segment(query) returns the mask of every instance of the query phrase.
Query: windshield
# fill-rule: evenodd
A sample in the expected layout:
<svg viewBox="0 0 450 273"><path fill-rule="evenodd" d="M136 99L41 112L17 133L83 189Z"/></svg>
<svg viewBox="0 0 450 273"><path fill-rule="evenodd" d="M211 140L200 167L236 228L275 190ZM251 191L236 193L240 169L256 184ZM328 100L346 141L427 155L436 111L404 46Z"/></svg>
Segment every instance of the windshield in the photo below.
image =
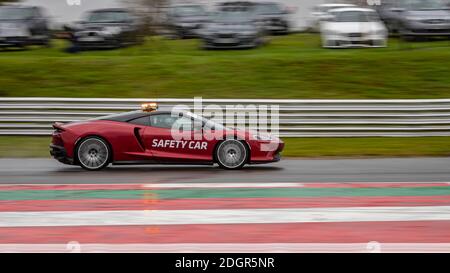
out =
<svg viewBox="0 0 450 273"><path fill-rule="evenodd" d="M174 10L174 14L177 16L201 16L205 15L205 11L203 7L201 6L195 5L191 5L193 6L183 6L175 7Z"/></svg>
<svg viewBox="0 0 450 273"><path fill-rule="evenodd" d="M32 11L31 9L21 8L0 8L0 20L22 20L32 16Z"/></svg>
<svg viewBox="0 0 450 273"><path fill-rule="evenodd" d="M256 12L260 14L279 14L283 12L279 5L274 3L272 4L261 4L257 5Z"/></svg>
<svg viewBox="0 0 450 273"><path fill-rule="evenodd" d="M94 12L90 13L87 19L88 23L99 23L118 22L123 22L128 20L129 18L128 13L123 11L101 11L97 12Z"/></svg>
<svg viewBox="0 0 450 273"><path fill-rule="evenodd" d="M339 22L372 22L379 21L378 15L374 12L370 11L371 12L365 11L344 11L342 12L332 12L332 13L335 17L334 21Z"/></svg>
<svg viewBox="0 0 450 273"><path fill-rule="evenodd" d="M440 0L404 0L403 3L406 8L410 10L424 10L437 9L441 9L445 8L445 4Z"/></svg>
<svg viewBox="0 0 450 273"><path fill-rule="evenodd" d="M252 14L250 12L240 11L223 11L225 12L220 12L216 13L213 17L213 21L217 23L239 23L250 22Z"/></svg>

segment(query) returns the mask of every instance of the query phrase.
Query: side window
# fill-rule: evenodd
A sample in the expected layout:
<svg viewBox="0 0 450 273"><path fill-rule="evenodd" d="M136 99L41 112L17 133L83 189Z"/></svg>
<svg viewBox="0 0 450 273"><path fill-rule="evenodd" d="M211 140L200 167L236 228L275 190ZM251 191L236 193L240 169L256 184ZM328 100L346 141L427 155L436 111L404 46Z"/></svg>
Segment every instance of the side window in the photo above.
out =
<svg viewBox="0 0 450 273"><path fill-rule="evenodd" d="M159 114L155 115L151 115L150 118L150 123L152 127L164 128L171 129L173 124L174 124L179 117L172 116L171 114Z"/></svg>
<svg viewBox="0 0 450 273"><path fill-rule="evenodd" d="M194 122L193 121L190 117L178 116L173 116L170 114L160 114L158 115L152 115L150 118L150 123L152 127L155 127L171 129L173 128L182 130L183 131L188 131L193 129L195 123L196 127L201 127L201 124L198 124Z"/></svg>
<svg viewBox="0 0 450 273"><path fill-rule="evenodd" d="M144 116L146 117L142 117L134 119L130 121L129 122L129 123L137 125L150 126L150 120L149 116Z"/></svg>

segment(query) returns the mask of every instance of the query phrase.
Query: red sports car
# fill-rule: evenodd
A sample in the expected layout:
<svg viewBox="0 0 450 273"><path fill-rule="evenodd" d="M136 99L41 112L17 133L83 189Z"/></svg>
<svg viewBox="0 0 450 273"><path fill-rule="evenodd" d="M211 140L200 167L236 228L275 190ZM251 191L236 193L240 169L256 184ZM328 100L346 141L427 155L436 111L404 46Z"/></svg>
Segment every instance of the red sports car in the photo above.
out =
<svg viewBox="0 0 450 273"><path fill-rule="evenodd" d="M177 112L172 109L157 109L157 105L147 105L141 110L117 114L84 121L63 124L55 122L50 149L50 154L59 161L66 164L78 165L88 170L99 170L106 167L111 163L115 165L126 164L205 164L212 165L216 163L221 167L227 169L240 169L246 164L266 163L279 161L284 144L280 139L269 135L264 135L251 131L227 128L220 124L187 111L181 111ZM179 128L176 134L174 128Z"/></svg>

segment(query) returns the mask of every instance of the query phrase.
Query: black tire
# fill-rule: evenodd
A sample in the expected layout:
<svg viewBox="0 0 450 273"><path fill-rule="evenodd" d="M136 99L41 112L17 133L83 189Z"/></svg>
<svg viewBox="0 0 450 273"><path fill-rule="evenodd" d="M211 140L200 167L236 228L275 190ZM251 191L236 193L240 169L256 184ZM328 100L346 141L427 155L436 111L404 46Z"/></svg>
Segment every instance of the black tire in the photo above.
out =
<svg viewBox="0 0 450 273"><path fill-rule="evenodd" d="M249 154L249 151L246 144L244 142L234 139L228 139L219 143L215 152L215 158L219 166L224 169L231 170L241 169L247 162Z"/></svg>
<svg viewBox="0 0 450 273"><path fill-rule="evenodd" d="M100 170L108 166L111 160L111 150L109 145L104 139L94 136L90 136L92 137L87 137L81 140L80 141L75 151L76 162L83 168L87 170L94 171Z"/></svg>

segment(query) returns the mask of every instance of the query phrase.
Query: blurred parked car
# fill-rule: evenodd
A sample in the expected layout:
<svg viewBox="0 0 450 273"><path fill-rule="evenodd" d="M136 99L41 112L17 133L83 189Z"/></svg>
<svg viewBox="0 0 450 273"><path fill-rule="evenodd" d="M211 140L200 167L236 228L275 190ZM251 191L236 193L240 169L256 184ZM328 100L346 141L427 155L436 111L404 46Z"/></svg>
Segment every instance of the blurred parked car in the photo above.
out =
<svg viewBox="0 0 450 273"><path fill-rule="evenodd" d="M289 29L289 23L288 16L289 12L278 3L274 2L266 2L244 1L228 1L217 4L218 11L242 11L244 10L250 14L252 14L252 19L256 24L260 24L268 34L284 34L288 33Z"/></svg>
<svg viewBox="0 0 450 273"><path fill-rule="evenodd" d="M321 34L323 47L331 48L348 47L382 47L386 46L388 33L386 28L376 12L375 10L364 8L350 7L331 10L329 10L330 16L326 21L321 21Z"/></svg>
<svg viewBox="0 0 450 273"><path fill-rule="evenodd" d="M450 12L449 8L445 2L440 0L386 0L378 9L380 16L385 22L389 30L393 33L398 33L405 37L430 36L450 36Z"/></svg>
<svg viewBox="0 0 450 273"><path fill-rule="evenodd" d="M47 18L44 16L42 8L33 6L18 6L14 5L8 6L0 6L0 46L5 47L24 47L28 45L42 45L46 46L50 45L51 37L51 31L49 30Z"/></svg>
<svg viewBox="0 0 450 273"><path fill-rule="evenodd" d="M257 2L255 5L255 11L259 19L263 21L265 29L268 33L277 34L287 34L289 31L289 21L288 17L289 13L287 9L282 6L278 3L274 2Z"/></svg>
<svg viewBox="0 0 450 273"><path fill-rule="evenodd" d="M76 25L69 27L72 33L71 38L73 45L76 49L87 49L110 48L118 48L143 42L142 25L137 17L128 10L116 8L117 9L105 9L95 10L88 13L85 20L77 23Z"/></svg>
<svg viewBox="0 0 450 273"><path fill-rule="evenodd" d="M307 26L308 25L309 26L309 30L315 32L319 31L320 29L320 22L327 19L329 15L328 11L333 9L349 7L356 7L356 6L352 4L336 3L327 3L329 4L324 4L316 5L313 9L308 20Z"/></svg>
<svg viewBox="0 0 450 273"><path fill-rule="evenodd" d="M248 10L242 9L244 10L220 11L215 13L211 16L210 23L206 24L201 33L204 48L251 48L259 46L265 42L264 35L265 31L262 26L255 22L255 14Z"/></svg>
<svg viewBox="0 0 450 273"><path fill-rule="evenodd" d="M184 4L180 5L175 5L170 7L167 13L167 18L169 27L175 32L178 37L183 38L190 37L194 37L198 36L198 32L204 23L206 23L208 19L208 15L205 9L202 5L192 4Z"/></svg>

